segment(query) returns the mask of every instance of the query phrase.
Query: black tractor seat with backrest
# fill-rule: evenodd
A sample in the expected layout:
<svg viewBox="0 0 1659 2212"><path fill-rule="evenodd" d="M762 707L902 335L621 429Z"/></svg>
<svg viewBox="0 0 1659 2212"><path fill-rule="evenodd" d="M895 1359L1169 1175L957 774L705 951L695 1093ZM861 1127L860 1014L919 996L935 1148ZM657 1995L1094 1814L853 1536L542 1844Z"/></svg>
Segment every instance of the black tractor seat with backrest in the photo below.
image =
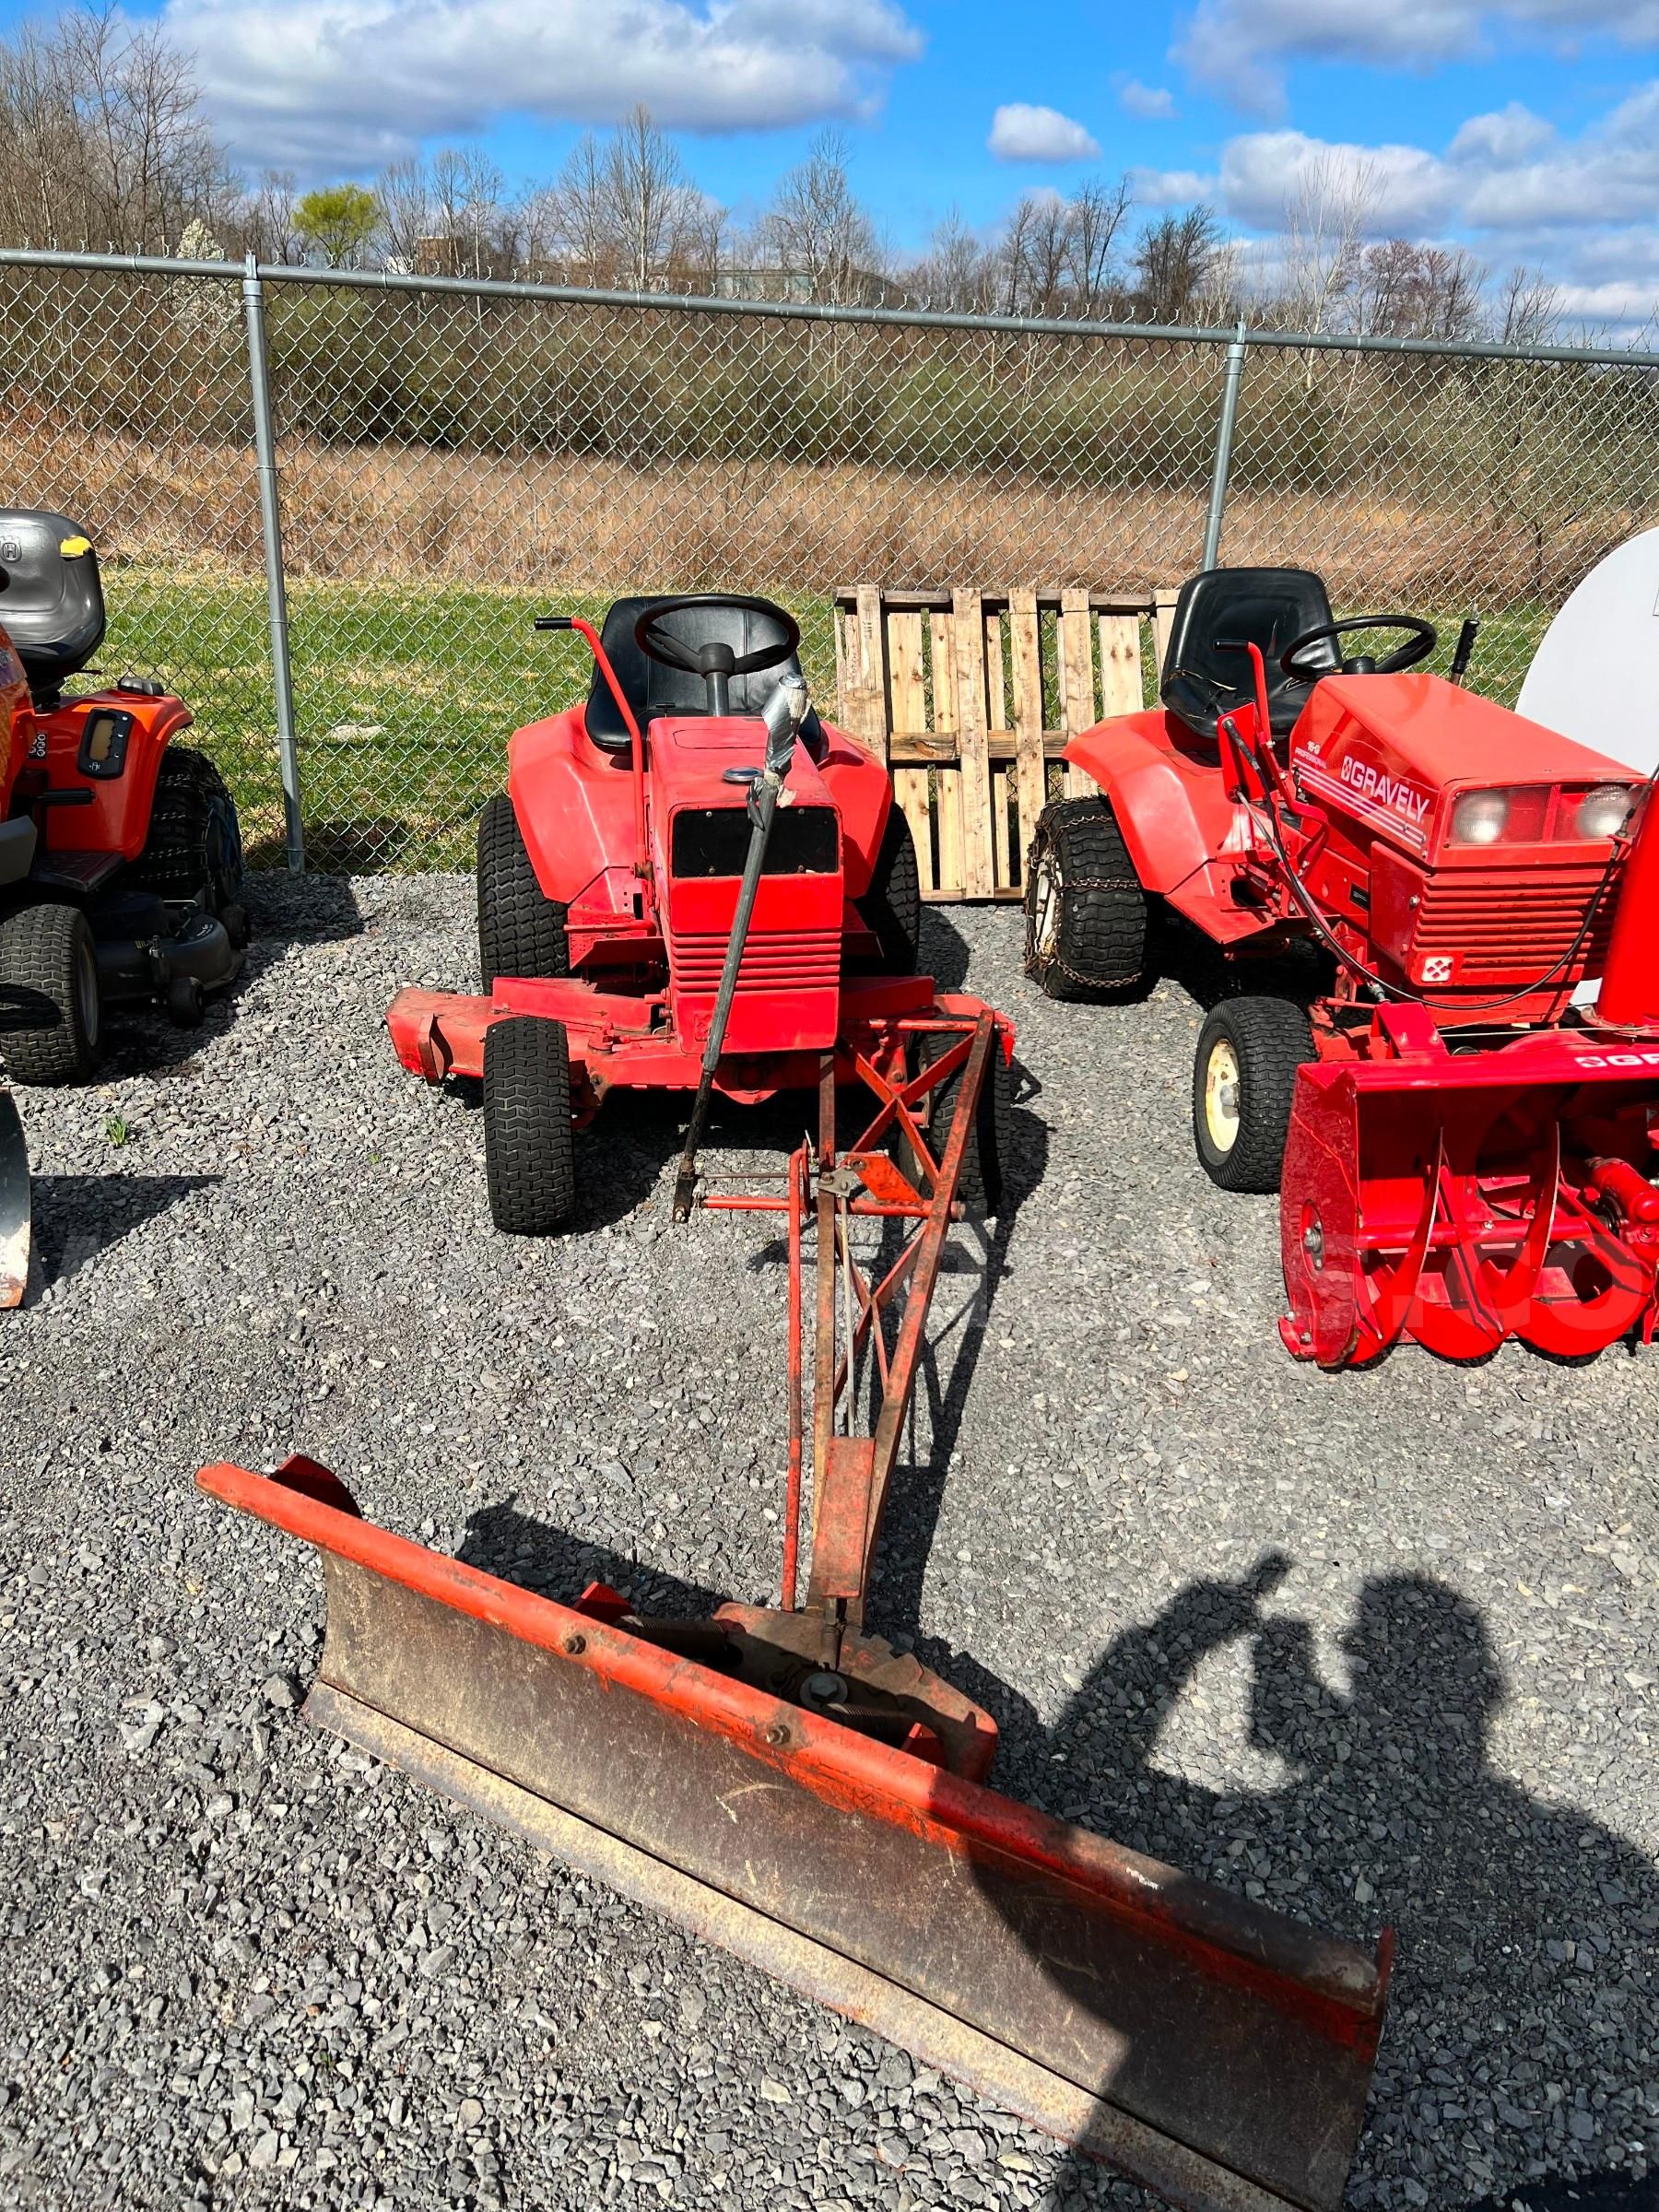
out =
<svg viewBox="0 0 1659 2212"><path fill-rule="evenodd" d="M659 716L701 716L707 713L707 688L703 677L653 661L635 643L635 629L641 615L663 601L663 594L618 599L607 611L601 630L602 642L629 704L642 731ZM787 632L785 617L734 607L684 607L663 618L664 630L691 646L724 641L738 657L781 641ZM626 754L631 740L602 671L595 662L585 713L586 735L602 748ZM767 669L730 678L730 714L759 717L782 677L801 673L797 655L792 654ZM815 709L809 708L800 734L814 759L821 758L827 742Z"/></svg>
<svg viewBox="0 0 1659 2212"><path fill-rule="evenodd" d="M105 636L105 612L96 552L78 524L61 514L42 511L0 510L0 622L20 658L37 705L44 710L55 704L64 682L86 667Z"/></svg>
<svg viewBox="0 0 1659 2212"><path fill-rule="evenodd" d="M1254 641L1265 656L1272 735L1288 737L1312 688L1285 676L1278 664L1282 653L1300 634L1330 624L1334 619L1324 584L1315 573L1295 568L1218 568L1199 573L1183 585L1174 609L1160 694L1163 705L1198 736L1214 739L1218 717L1254 700L1253 672L1248 653L1219 650L1221 643ZM1335 670L1341 665L1336 644L1329 641L1308 653L1309 665Z"/></svg>

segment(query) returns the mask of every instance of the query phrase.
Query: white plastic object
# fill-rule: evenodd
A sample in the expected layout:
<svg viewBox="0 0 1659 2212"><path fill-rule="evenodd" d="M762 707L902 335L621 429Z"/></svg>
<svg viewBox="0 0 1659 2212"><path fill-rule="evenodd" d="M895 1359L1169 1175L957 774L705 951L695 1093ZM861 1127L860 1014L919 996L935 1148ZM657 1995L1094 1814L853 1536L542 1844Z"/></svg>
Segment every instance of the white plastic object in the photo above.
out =
<svg viewBox="0 0 1659 2212"><path fill-rule="evenodd" d="M1648 776L1659 766L1659 528L1641 533L1614 550L1592 570L1555 616L1539 645L1520 692L1519 712Z"/></svg>

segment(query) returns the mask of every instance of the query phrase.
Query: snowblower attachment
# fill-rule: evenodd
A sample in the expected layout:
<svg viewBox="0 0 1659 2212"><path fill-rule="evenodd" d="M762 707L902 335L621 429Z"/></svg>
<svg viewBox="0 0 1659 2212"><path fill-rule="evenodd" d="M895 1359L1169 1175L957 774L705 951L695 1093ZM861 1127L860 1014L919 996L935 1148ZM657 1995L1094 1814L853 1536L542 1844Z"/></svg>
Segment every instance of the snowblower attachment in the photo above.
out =
<svg viewBox="0 0 1659 2212"><path fill-rule="evenodd" d="M307 1714L360 1747L747 1959L1194 2212L1336 2212L1360 2125L1382 2018L1390 1945L1376 1958L998 1794L984 1781L996 1747L992 1716L863 1626L871 1563L989 1055L1004 1046L994 1016L917 1023L939 1057L862 1073L880 1104L856 1144L836 1151L834 1071L821 1083L819 1144L792 1156L782 1194L704 1195L704 1205L785 1213L792 1332L782 1603L775 1608L724 1604L707 1620L643 1618L602 1584L559 1605L369 1524L328 1470L297 1458L268 1477L222 1465L199 1473L202 1488L316 1547L328 1587L328 1636ZM812 1542L805 1603L795 1604L804 1414L803 1251L817 1232ZM959 1084L942 1157L929 1144L929 1092ZM862 1265L850 1230L860 1218L884 1223L880 1259ZM850 1432L868 1401L871 1434Z"/></svg>
<svg viewBox="0 0 1659 2212"><path fill-rule="evenodd" d="M1659 1140L1659 1049L1586 1030L1537 1032L1498 1051L1453 1052L1418 1009L1390 1008L1377 1018L1396 1049L1386 1058L1314 1063L1299 1070L1281 1186L1281 1238L1290 1311L1279 1326L1288 1349L1326 1368L1371 1362L1404 1336L1449 1359L1484 1357L1511 1335L1556 1357L1592 1355L1636 1329L1649 1341L1656 1325L1655 1269L1659 1263L1659 1192L1650 1181Z"/></svg>
<svg viewBox="0 0 1659 2212"><path fill-rule="evenodd" d="M0 1311L19 1306L26 1291L31 1240L31 1198L26 1139L15 1100L9 1090L0 1083Z"/></svg>

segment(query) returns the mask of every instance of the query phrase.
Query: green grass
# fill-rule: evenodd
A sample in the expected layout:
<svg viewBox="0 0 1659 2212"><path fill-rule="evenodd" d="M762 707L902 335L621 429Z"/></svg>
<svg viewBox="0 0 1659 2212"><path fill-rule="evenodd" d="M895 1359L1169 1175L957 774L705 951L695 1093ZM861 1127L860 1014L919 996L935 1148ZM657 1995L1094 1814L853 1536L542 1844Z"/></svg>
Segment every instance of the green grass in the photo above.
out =
<svg viewBox="0 0 1659 2212"><path fill-rule="evenodd" d="M557 610L600 620L609 596L302 580L289 585L290 647L308 858L320 870L469 867L476 818L486 796L502 787L506 742L517 726L565 706L587 688L590 661L580 638L534 631L534 616ZM109 573L110 639L100 657L105 671L161 674L195 710L198 742L218 759L237 798L253 862L277 865L284 855L265 598L261 580L182 575L131 566ZM1512 706L1547 613L1531 606L1509 609L1484 621L1470 677L1474 687ZM779 593L804 625L803 665L820 699L833 696L834 652L830 597ZM1455 641L1462 610L1434 614L1442 641L1432 665L1444 669ZM1148 625L1144 653L1152 691Z"/></svg>
<svg viewBox="0 0 1659 2212"><path fill-rule="evenodd" d="M475 823L485 798L503 786L506 743L517 726L566 706L587 688L592 661L580 637L535 632L535 614L562 611L600 622L610 595L491 592L405 584L370 586L300 580L288 586L290 655L309 862L323 869L470 867ZM100 658L107 671L159 673L182 692L197 715L196 740L217 759L237 798L252 861L273 865L282 859L282 814L264 584L256 581L180 578L128 568L109 577L110 639ZM834 683L832 601L780 594L804 625L803 665L822 696Z"/></svg>

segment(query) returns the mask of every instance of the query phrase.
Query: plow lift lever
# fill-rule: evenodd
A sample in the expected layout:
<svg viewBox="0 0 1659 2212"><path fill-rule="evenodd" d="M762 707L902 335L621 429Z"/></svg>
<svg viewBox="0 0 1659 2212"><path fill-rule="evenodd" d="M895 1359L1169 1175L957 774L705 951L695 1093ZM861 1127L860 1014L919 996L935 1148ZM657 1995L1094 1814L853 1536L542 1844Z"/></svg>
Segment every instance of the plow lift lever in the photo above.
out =
<svg viewBox="0 0 1659 2212"><path fill-rule="evenodd" d="M771 827L809 700L804 679L786 674L771 692L762 712L767 736L764 764L759 771L744 768L726 771L728 780L749 781L750 837L719 990L704 1049L701 1070L675 1187L672 1217L681 1223L690 1217L697 1178L697 1157L706 1124L715 1075L722 1053Z"/></svg>

